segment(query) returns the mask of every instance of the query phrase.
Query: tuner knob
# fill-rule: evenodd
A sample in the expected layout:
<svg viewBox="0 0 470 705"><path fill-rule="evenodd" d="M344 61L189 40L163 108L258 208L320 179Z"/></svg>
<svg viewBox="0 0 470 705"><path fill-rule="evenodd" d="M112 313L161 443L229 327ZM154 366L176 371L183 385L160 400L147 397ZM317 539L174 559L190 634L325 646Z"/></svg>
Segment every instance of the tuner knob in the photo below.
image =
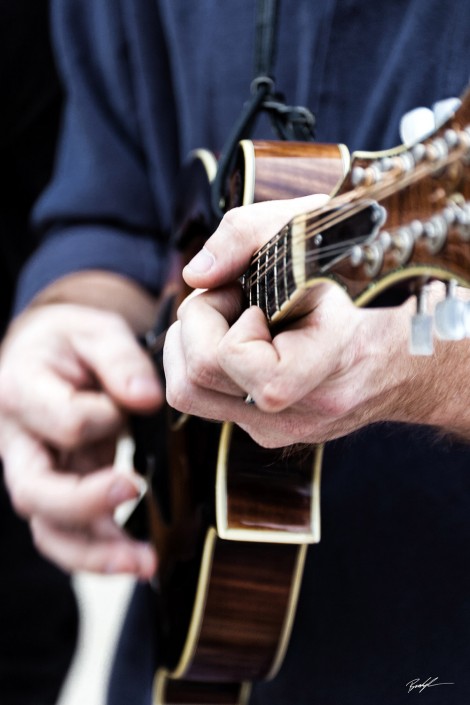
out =
<svg viewBox="0 0 470 705"><path fill-rule="evenodd" d="M433 352L433 317L427 313L427 288L423 287L419 293L417 299L417 312L413 316L411 322L411 328L409 344L410 354L418 356L430 356Z"/></svg>
<svg viewBox="0 0 470 705"><path fill-rule="evenodd" d="M470 339L470 301L465 302L465 336Z"/></svg>
<svg viewBox="0 0 470 705"><path fill-rule="evenodd" d="M470 339L470 301L469 301L465 303L465 319L466 337Z"/></svg>
<svg viewBox="0 0 470 705"><path fill-rule="evenodd" d="M401 119L399 128L402 141L406 145L412 145L420 141L435 131L435 120L434 113L429 108L423 107L418 107L406 113Z"/></svg>
<svg viewBox="0 0 470 705"><path fill-rule="evenodd" d="M444 340L461 340L466 337L466 314L464 302L454 299L446 299L436 305L435 312L435 328L440 338Z"/></svg>
<svg viewBox="0 0 470 705"><path fill-rule="evenodd" d="M447 291L445 300L438 303L435 308L435 328L440 338L444 340L461 340L466 337L466 307L464 302L456 298L457 281L451 280L447 285Z"/></svg>
<svg viewBox="0 0 470 705"><path fill-rule="evenodd" d="M466 308L465 303L456 298L457 282L452 278L447 285L447 289L446 298L437 304L434 313L434 322L438 336L443 340L463 340L466 335Z"/></svg>
<svg viewBox="0 0 470 705"><path fill-rule="evenodd" d="M352 184L356 187L363 184L365 180L366 173L364 168L359 166L355 166L352 170L351 177Z"/></svg>

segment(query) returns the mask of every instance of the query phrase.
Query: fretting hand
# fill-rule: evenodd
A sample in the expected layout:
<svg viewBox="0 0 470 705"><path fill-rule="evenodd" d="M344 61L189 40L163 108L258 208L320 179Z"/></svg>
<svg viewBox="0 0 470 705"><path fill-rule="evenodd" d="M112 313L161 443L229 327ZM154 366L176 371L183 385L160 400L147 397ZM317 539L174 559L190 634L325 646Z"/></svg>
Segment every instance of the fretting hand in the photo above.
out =
<svg viewBox="0 0 470 705"><path fill-rule="evenodd" d="M243 311L240 287L232 283L245 271L254 253L296 213L310 210L324 202L323 196L258 204L230 211L204 248L184 270L184 277L190 286L206 291L188 298L180 308L177 321L170 330L165 344L165 368L169 403L181 411L208 418L234 421L262 445L275 447L301 442L321 442L347 434L369 423L387 420L436 425L469 436L470 421L465 410L456 416L454 382L449 382L449 370L465 363L467 346L453 347L447 343L439 343L433 359L412 358L408 351L408 331L415 304L412 299L397 308L359 309L337 284L323 284L317 287L311 312L273 336L260 309L253 307ZM248 393L254 400L254 406L243 401Z"/></svg>

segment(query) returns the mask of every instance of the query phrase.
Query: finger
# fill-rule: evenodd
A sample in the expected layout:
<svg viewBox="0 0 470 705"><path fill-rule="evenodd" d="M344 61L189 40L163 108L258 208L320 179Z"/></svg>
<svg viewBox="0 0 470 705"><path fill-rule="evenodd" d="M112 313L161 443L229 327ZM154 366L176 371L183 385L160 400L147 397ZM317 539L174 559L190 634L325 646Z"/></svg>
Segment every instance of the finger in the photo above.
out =
<svg viewBox="0 0 470 705"><path fill-rule="evenodd" d="M270 413L279 412L297 403L322 384L339 370L343 370L346 363L336 343L338 336L333 334L332 328L324 318L319 323L317 314L313 312L303 321L303 325L283 331L272 338L263 314L256 306L246 310L219 344L219 364L234 381L249 392L260 409Z"/></svg>
<svg viewBox="0 0 470 705"><path fill-rule="evenodd" d="M87 325L85 329L78 328L72 335L72 341L79 356L92 370L106 391L119 403L130 410L147 411L154 410L162 401L162 393L155 369L149 357L140 346L133 333L124 320L112 314L98 312L102 321L97 320L95 325L90 329Z"/></svg>
<svg viewBox="0 0 470 705"><path fill-rule="evenodd" d="M20 384L15 386L16 394L8 404L8 412L17 419L31 432L58 448L71 449L82 443L91 443L111 434L116 434L123 424L126 417L121 408L105 393L99 390L78 389L66 379L47 368L41 368L40 372L31 376L30 385Z"/></svg>
<svg viewBox="0 0 470 705"><path fill-rule="evenodd" d="M228 331L230 323L237 318L242 309L242 294L239 286L233 286L206 292L191 300L181 307L178 316L181 322L180 331L180 337L173 340L180 342L185 362L185 373L190 383L196 386L233 395L239 397L243 395L243 390L233 383L219 365L217 357L217 350L219 342Z"/></svg>
<svg viewBox="0 0 470 705"><path fill-rule="evenodd" d="M31 527L35 544L40 552L68 572L79 570L111 574L120 573L132 574L141 579L149 579L154 575L157 565L156 553L150 544L132 541L109 520L98 522L88 531L71 530L38 517L31 521Z"/></svg>
<svg viewBox="0 0 470 705"><path fill-rule="evenodd" d="M240 283L233 283L223 286L213 290L195 290L185 298L179 307L177 313L178 319L187 322L193 311L197 312L200 305L212 308L230 325L238 318L243 308L245 300Z"/></svg>
<svg viewBox="0 0 470 705"><path fill-rule="evenodd" d="M4 344L0 385L0 403L3 410L40 437L61 448L71 448L80 443L88 443L116 430L122 422L122 407L145 412L157 407L162 402L162 393L151 361L138 344L128 326L116 315L71 305L29 311L15 322ZM106 394L98 387L97 379L105 389Z"/></svg>
<svg viewBox="0 0 470 705"><path fill-rule="evenodd" d="M273 236L295 215L313 210L321 206L328 200L327 196L319 194L300 198L258 203L228 211L216 231L207 241L204 247L188 264L183 271L184 280L194 288L211 288L236 279L245 271L253 254Z"/></svg>
<svg viewBox="0 0 470 705"><path fill-rule="evenodd" d="M270 414L268 418L266 413L256 406L249 406L245 403L243 398L208 390L191 384L187 378L184 357L179 350L178 346L174 347L171 342L165 348L165 372L167 380L167 396L169 405L181 412L212 420L221 420L234 422L246 430L253 439L261 445L268 447L276 447L302 441L305 435L304 426L299 423L299 417L286 412L282 415ZM181 322L176 322L167 333L167 340L179 335L178 329ZM168 358L171 354L171 365L168 364Z"/></svg>
<svg viewBox="0 0 470 705"><path fill-rule="evenodd" d="M55 452L56 463L58 467L67 468L67 472L73 472L82 475L93 472L98 468L110 467L115 465L116 455L118 450L117 445L117 436L111 436L95 442L74 449L70 451L64 450Z"/></svg>
<svg viewBox="0 0 470 705"><path fill-rule="evenodd" d="M166 381L166 394L169 405L181 412L213 420L229 420L234 421L238 420L241 410L246 406L243 401L244 393L240 391L236 397L208 389L193 383L187 375L186 362L181 343L181 321L176 321L167 332L164 354L164 365Z"/></svg>
<svg viewBox="0 0 470 705"><path fill-rule="evenodd" d="M27 518L38 515L46 517L52 521L73 525L86 524L98 517L107 514L111 515L116 507L124 501L137 497L139 493L138 483L131 476L118 473L112 468L100 470L85 476L58 471L54 464L53 455L34 439L21 432L16 432L2 446L5 477L15 510Z"/></svg>

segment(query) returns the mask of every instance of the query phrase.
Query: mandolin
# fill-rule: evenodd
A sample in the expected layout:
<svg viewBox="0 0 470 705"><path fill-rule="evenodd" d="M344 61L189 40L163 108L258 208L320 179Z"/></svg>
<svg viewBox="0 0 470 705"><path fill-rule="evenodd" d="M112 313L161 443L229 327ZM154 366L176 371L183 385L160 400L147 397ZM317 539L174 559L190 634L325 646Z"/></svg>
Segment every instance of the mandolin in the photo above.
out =
<svg viewBox="0 0 470 705"><path fill-rule="evenodd" d="M248 700L251 681L272 678L280 667L289 642L307 547L320 539L320 480L322 447L268 450L257 446L244 432L229 423L212 423L165 408L158 419L137 422L135 468L148 477L152 492L147 495L148 529L160 557L156 586L161 664L155 679L155 704L234 705ZM427 283L435 278L448 283L449 295L439 312L441 330L456 338L455 318L463 314L452 294L456 284L469 286L468 242L470 237L470 96L468 92L456 113L430 137L410 148L400 147L386 152L349 154L343 145L243 141L226 184L224 210L241 204L318 192L333 194L327 205L293 219L255 254L241 282L249 305L260 305L274 331L311 310L315 287L327 280L344 288L358 306L399 303L415 293L420 299ZM218 161L207 151L194 153L183 175L175 219L175 239L188 260L214 229L209 199ZM176 306L188 292L178 280L167 287L158 333L146 341L156 358ZM432 332L421 304L414 324L414 347L428 354Z"/></svg>

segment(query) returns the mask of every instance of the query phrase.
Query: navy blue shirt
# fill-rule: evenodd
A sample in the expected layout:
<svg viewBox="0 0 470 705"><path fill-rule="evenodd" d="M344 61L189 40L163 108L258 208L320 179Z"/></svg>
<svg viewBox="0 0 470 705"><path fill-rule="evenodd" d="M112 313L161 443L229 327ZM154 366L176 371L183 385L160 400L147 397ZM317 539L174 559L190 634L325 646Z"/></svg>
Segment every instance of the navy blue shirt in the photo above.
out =
<svg viewBox="0 0 470 705"><path fill-rule="evenodd" d="M44 241L23 277L16 308L21 308L42 286L71 270L97 266L123 272L155 291L161 286L163 246L167 242L176 175L189 150L203 146L219 152L248 94L253 74L254 0L205 0L192 3L182 0L96 0L84 11L81 1L65 0L55 3L54 19L58 59L69 94L63 133L63 145L53 184L38 205L35 221L44 233ZM398 123L403 113L418 105L428 105L441 98L461 94L470 74L467 46L469 15L467 4L453 0L444 10L437 0L397 0L391 4L383 1L285 0L281 3L279 44L274 72L278 87L291 104L308 105L317 115L317 140L346 143L350 149L378 149L399 144ZM264 125L257 130L257 136L274 137Z"/></svg>
<svg viewBox="0 0 470 705"><path fill-rule="evenodd" d="M79 0L62 0L55 4L54 16L57 53L69 98L55 179L38 204L35 218L44 242L24 272L16 307L22 308L38 290L57 277L79 268L101 268L118 271L156 292L162 285L176 176L188 151L200 146L219 151L248 94L253 74L254 0L96 0L85 5ZM470 454L468 446L443 440L423 428L380 425L327 445L322 493L323 541L310 551L291 645L279 676L272 682L254 687L253 705L365 705L398 705L419 694L406 692L409 680L434 678L455 684L428 689L421 695L428 705L470 702L470 576L467 564L470 547ZM470 4L461 0L309 0L281 1L279 45L274 75L289 103L307 105L317 114L317 140L347 143L350 148L374 150L399 144L398 119L411 108L462 93L470 74ZM138 594L124 632L110 703L148 705L153 664L148 619L142 618L142 595ZM271 137L262 123L255 136Z"/></svg>

